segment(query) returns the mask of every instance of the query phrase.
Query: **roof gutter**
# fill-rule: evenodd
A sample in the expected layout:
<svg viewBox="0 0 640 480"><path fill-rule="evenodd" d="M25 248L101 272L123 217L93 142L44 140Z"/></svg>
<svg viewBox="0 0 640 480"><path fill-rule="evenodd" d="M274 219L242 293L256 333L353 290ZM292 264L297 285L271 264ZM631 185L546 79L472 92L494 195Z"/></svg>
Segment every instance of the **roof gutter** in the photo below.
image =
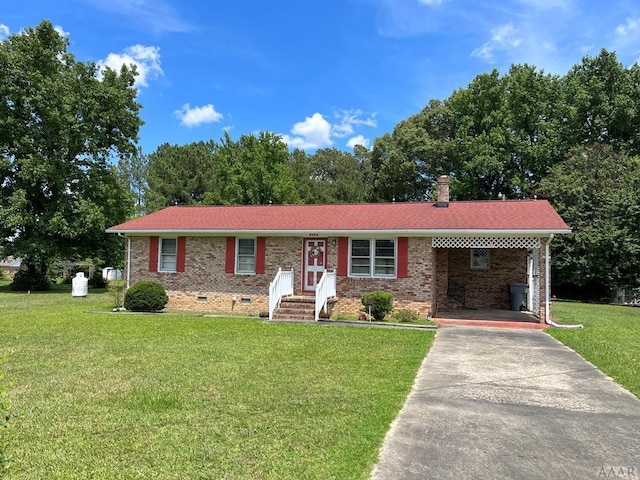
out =
<svg viewBox="0 0 640 480"><path fill-rule="evenodd" d="M216 229L185 229L171 228L169 229L107 229L105 233L114 233L132 236L156 235L190 235L194 236L213 235L234 235L240 233L247 235L296 236L328 236L332 237L366 235L387 235L392 234L406 236L439 236L472 237L481 235L498 236L512 236L545 237L557 234L566 234L571 233L571 229L558 229L554 230L542 229L404 229L398 228L394 229L348 230L316 230L312 229L280 230L276 229L270 230Z"/></svg>

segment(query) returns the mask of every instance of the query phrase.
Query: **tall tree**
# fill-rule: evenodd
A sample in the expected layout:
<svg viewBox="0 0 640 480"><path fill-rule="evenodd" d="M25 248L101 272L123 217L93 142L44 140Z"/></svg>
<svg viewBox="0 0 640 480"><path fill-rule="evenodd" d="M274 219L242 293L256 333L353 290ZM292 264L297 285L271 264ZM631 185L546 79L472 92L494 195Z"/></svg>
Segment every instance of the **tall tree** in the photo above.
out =
<svg viewBox="0 0 640 480"><path fill-rule="evenodd" d="M148 157L147 176L148 188L145 195L145 200L148 211L152 212L171 205L182 205L201 204L207 193L213 190L216 171L214 164L214 151L217 147L214 141L204 142L200 141L184 145L171 145L167 143L161 145Z"/></svg>
<svg viewBox="0 0 640 480"><path fill-rule="evenodd" d="M112 200L121 196L114 169L109 166L108 159L116 156L134 153L138 130L141 123L134 85L135 71L124 66L119 73L109 69L100 73L94 63L77 61L68 50L68 41L60 36L49 21L44 21L34 28L29 28L0 42L0 243L3 253L21 257L28 268L34 288L45 287L48 261L58 258L97 256L107 258L110 254L104 250L109 243L103 231L109 226L125 220L128 215Z"/></svg>
<svg viewBox="0 0 640 480"><path fill-rule="evenodd" d="M242 204L247 205L296 203L300 201L297 193L289 159L289 153L286 145L279 136L269 132L260 132L257 136L252 134L241 136L238 141L233 141L227 132L216 149L214 157L217 187L209 192L205 199L205 203L216 204Z"/></svg>
<svg viewBox="0 0 640 480"><path fill-rule="evenodd" d="M127 189L130 193L134 206L133 216L144 215L147 211L145 202L145 198L148 187L148 155L144 154L139 147L134 154L121 156L118 162L118 170L124 181Z"/></svg>
<svg viewBox="0 0 640 480"><path fill-rule="evenodd" d="M309 204L352 203L358 203L366 201L369 196L369 184L371 177L369 154L368 150L361 146L356 146L353 154L333 148L318 149L315 153L308 155L304 152L297 150L292 153L290 159L293 168L297 189L302 201Z"/></svg>
<svg viewBox="0 0 640 480"><path fill-rule="evenodd" d="M608 295L616 288L640 287L640 178L640 157L618 153L609 145L596 144L591 146L580 146L573 149L564 162L553 167L548 176L541 182L540 192L548 197L572 229L572 235L561 236L554 241L554 281L556 285L576 286L597 297Z"/></svg>
<svg viewBox="0 0 640 480"><path fill-rule="evenodd" d="M618 61L615 53L603 49L597 57L584 57L581 63L575 65L563 79L564 109L563 113L566 120L563 124L562 132L565 145L572 147L576 145L601 143L611 145L618 150L625 148L635 153L640 153L640 113L637 108L640 101L640 87L637 64L628 70Z"/></svg>

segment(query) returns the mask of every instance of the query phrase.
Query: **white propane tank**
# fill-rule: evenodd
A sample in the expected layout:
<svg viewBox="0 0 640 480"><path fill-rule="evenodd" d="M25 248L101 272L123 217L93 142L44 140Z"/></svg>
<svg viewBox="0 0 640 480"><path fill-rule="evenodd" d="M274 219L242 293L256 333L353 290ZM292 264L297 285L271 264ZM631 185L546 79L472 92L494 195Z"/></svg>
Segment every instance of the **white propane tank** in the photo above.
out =
<svg viewBox="0 0 640 480"><path fill-rule="evenodd" d="M72 297L86 297L88 293L88 279L86 279L83 272L78 272L72 280Z"/></svg>

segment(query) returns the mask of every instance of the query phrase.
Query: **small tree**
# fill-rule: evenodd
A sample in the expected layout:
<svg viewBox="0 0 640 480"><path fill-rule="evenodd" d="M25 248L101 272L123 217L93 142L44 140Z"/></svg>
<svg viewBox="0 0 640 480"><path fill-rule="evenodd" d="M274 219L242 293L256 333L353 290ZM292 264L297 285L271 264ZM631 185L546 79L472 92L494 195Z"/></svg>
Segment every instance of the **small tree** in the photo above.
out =
<svg viewBox="0 0 640 480"><path fill-rule="evenodd" d="M125 280L112 280L108 282L108 294L112 297L114 304L114 308L119 308L123 307L125 294Z"/></svg>
<svg viewBox="0 0 640 480"><path fill-rule="evenodd" d="M378 322L384 320L385 316L393 310L393 296L390 292L380 291L368 292L362 296L362 303L366 312L370 313Z"/></svg>

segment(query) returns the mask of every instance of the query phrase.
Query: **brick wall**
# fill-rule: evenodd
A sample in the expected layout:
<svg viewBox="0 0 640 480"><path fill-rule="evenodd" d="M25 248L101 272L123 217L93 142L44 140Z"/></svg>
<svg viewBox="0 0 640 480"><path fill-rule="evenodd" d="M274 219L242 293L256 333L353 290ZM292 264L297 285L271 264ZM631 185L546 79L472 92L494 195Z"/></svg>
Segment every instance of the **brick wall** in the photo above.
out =
<svg viewBox="0 0 640 480"><path fill-rule="evenodd" d="M490 249L490 269L470 269L470 249L436 249L437 292L438 310L449 308L447 296L447 282L449 278L463 284L465 288L466 307L482 309L510 309L510 303L508 285L512 283L527 283L527 249Z"/></svg>
<svg viewBox="0 0 640 480"><path fill-rule="evenodd" d="M391 279L338 277L337 282L337 295L340 301L335 305L334 313L343 314L356 314L362 310L361 296L365 293L378 290L390 291L394 296L394 308L399 309L403 308L418 311L421 317L432 311L432 251L430 238L417 238L409 237L408 242L408 277ZM332 268L336 263L336 258L330 257Z"/></svg>
<svg viewBox="0 0 640 480"><path fill-rule="evenodd" d="M268 310L268 288L279 268L288 269L293 268L295 273L295 293L300 295L302 288L302 238L292 237L266 237L265 273L258 275L238 275L225 273L226 237L203 237L195 236L186 238L186 250L185 273L149 272L149 237L132 237L131 285L140 280L152 280L163 284L170 298L168 308L208 312L222 312L257 313ZM384 279L337 277L337 295L339 300L333 312L345 314L357 314L361 309L361 295L376 290L387 290L394 294L396 308L410 308L424 315L431 311L433 270L431 240L427 238L409 238L409 261L408 278ZM329 238L327 242L327 268L331 270L337 267L337 239Z"/></svg>
<svg viewBox="0 0 640 480"><path fill-rule="evenodd" d="M143 279L157 281L165 287L170 298L168 308L186 310L249 313L257 313L268 310L268 288L279 267L286 268L299 267L301 256L301 243L299 239L291 238L267 238L265 273L254 275L241 275L225 273L226 237L187 237L185 269L184 273L150 272L148 268L149 260L149 237L133 237L132 242L132 255L131 284Z"/></svg>

